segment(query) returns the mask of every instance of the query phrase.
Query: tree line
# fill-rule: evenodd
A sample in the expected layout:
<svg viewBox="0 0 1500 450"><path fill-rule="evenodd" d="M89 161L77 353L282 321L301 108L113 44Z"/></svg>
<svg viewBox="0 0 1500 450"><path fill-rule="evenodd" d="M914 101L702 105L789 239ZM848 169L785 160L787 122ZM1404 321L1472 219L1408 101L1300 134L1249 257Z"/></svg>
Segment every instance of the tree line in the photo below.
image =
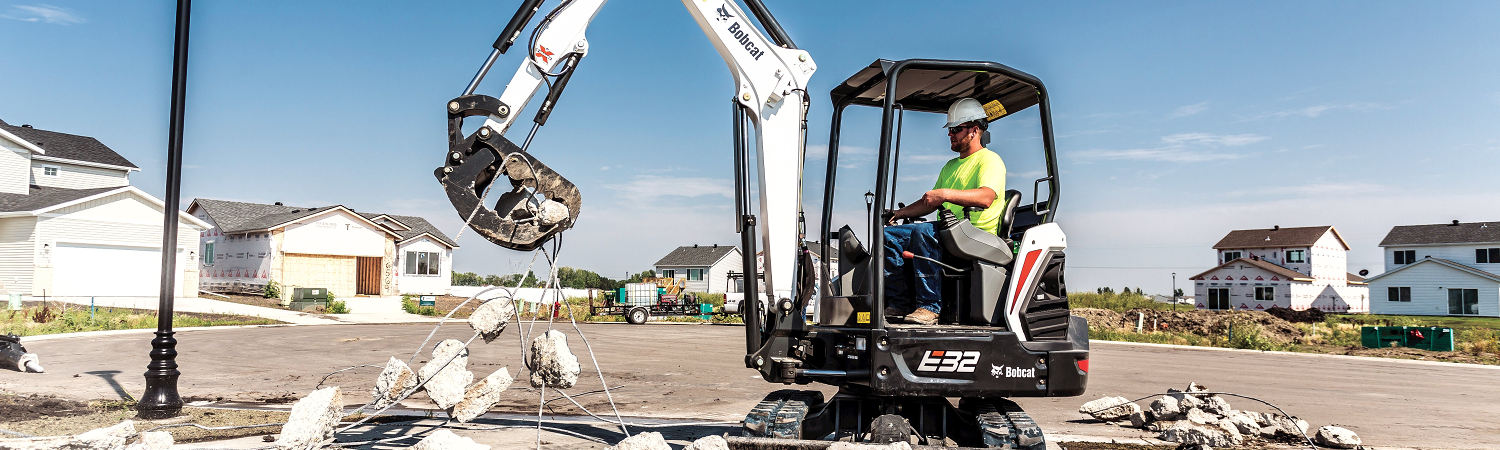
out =
<svg viewBox="0 0 1500 450"><path fill-rule="evenodd" d="M622 280L611 279L589 270L566 267L559 267L557 273L559 286L563 288L594 289L611 290L621 288L627 283L641 282L645 278L656 277L654 270L649 270L632 274ZM453 271L451 277L451 284L455 286L517 286L519 281L521 287L546 287L546 280L538 278L534 272L527 272L522 279L523 274L497 275L479 275L473 272L459 272Z"/></svg>

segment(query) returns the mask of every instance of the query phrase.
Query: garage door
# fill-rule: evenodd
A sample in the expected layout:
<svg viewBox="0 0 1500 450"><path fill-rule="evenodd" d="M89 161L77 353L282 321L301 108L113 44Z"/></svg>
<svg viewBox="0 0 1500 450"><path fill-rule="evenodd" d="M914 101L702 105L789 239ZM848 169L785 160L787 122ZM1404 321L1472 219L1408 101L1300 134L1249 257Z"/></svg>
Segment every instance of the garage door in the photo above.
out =
<svg viewBox="0 0 1500 450"><path fill-rule="evenodd" d="M59 243L53 255L53 291L48 294L59 296L159 296L161 259L159 248L92 245ZM177 285L182 281L178 276Z"/></svg>

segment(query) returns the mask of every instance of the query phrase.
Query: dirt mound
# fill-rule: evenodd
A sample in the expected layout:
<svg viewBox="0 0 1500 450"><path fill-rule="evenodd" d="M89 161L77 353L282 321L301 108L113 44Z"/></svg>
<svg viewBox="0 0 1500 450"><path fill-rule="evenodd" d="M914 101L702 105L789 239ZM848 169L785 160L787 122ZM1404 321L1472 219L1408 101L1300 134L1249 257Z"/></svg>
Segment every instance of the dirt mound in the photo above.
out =
<svg viewBox="0 0 1500 450"><path fill-rule="evenodd" d="M1231 325L1237 330L1244 330L1246 325L1254 324L1260 328L1263 336L1278 344L1286 344L1294 342L1304 334L1302 330L1291 322L1261 311L1160 310L1144 309L1133 309L1122 313L1113 311L1087 308L1071 309L1073 314L1089 318L1090 327L1097 327L1133 331L1139 314L1144 314L1143 331L1157 331L1187 333L1202 336L1225 336Z"/></svg>
<svg viewBox="0 0 1500 450"><path fill-rule="evenodd" d="M1092 328L1123 329L1126 325L1122 313L1104 309L1090 308L1071 308L1070 313L1074 316L1082 317L1086 319L1091 329Z"/></svg>
<svg viewBox="0 0 1500 450"><path fill-rule="evenodd" d="M1273 307L1264 311L1275 317L1291 322L1300 323L1319 323L1325 320L1326 314L1321 310L1309 308L1301 311L1280 307Z"/></svg>

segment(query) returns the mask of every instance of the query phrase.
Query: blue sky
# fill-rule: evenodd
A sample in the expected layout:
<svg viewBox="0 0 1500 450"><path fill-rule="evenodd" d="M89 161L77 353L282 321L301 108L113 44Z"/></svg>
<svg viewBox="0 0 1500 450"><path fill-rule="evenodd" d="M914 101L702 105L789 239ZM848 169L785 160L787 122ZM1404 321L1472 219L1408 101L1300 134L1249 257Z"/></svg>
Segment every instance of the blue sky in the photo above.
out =
<svg viewBox="0 0 1500 450"><path fill-rule="evenodd" d="M1173 271L1184 279L1212 266L1211 244L1230 229L1334 224L1351 244L1350 270L1382 271L1377 243L1393 225L1500 219L1494 172L1500 165L1500 27L1500 4L1489 2L1192 2L1120 3L765 1L790 34L818 62L808 140L813 153L827 141L830 87L877 58L943 58L997 61L1035 74L1049 84L1065 194L1057 217L1070 236L1069 281L1073 290L1129 285L1167 293ZM443 103L461 91L518 2L198 2L194 9L183 201L198 197L307 205L342 204L361 210L423 215L452 235L461 225L431 174L445 150ZM585 212L567 237L560 263L616 276L644 269L678 244L734 244L728 100L734 87L724 65L679 2L615 1L603 8L590 30L591 51L531 151L582 187ZM169 2L0 1L0 119L98 138L143 168L132 183L159 196L163 185L173 7ZM950 154L937 117L908 117L899 192L914 199ZM1041 168L1034 110L1001 121L992 147L1007 160L1010 187L1026 192ZM846 118L842 180L869 180L876 117L872 110ZM505 273L521 269L531 255L501 250L465 231L455 263L462 272ZM838 221L862 217L862 186L840 185ZM520 60L516 51L502 59L481 92L496 95ZM823 159L808 158L808 211L817 211ZM530 125L525 121L512 131L518 139Z"/></svg>

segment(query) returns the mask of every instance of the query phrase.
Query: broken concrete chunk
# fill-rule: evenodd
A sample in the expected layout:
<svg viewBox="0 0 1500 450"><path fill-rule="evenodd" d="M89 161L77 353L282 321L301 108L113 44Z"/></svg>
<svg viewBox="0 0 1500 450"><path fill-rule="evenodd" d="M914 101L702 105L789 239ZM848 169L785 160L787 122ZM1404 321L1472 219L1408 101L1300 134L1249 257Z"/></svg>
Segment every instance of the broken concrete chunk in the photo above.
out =
<svg viewBox="0 0 1500 450"><path fill-rule="evenodd" d="M1163 431L1159 438L1167 441L1193 445L1207 445L1213 447L1228 447L1242 444L1243 438L1235 431L1226 429L1217 425L1202 425L1193 423L1189 421L1179 421L1172 427Z"/></svg>
<svg viewBox="0 0 1500 450"><path fill-rule="evenodd" d="M1315 440L1317 444L1328 447L1350 449L1358 448L1362 444L1361 440L1353 431L1340 427L1330 425L1321 427L1316 431Z"/></svg>
<svg viewBox="0 0 1500 450"><path fill-rule="evenodd" d="M1217 395L1210 395L1201 399L1203 404L1200 408L1207 412L1219 415L1223 415L1233 410L1230 405L1224 398Z"/></svg>
<svg viewBox="0 0 1500 450"><path fill-rule="evenodd" d="M541 203L537 216L538 220L542 225L547 226L559 223L569 218L569 208L564 204L550 199Z"/></svg>
<svg viewBox="0 0 1500 450"><path fill-rule="evenodd" d="M434 348L431 360L420 369L420 378L425 381L423 388L431 399L441 408L449 408L462 400L467 387L473 380L473 374L467 370L468 351L460 340L449 339L441 342ZM451 358L452 362L443 367Z"/></svg>
<svg viewBox="0 0 1500 450"><path fill-rule="evenodd" d="M499 336L511 319L515 317L515 307L510 298L502 297L487 301L474 311L469 318L469 324L476 331L480 333L485 342L491 342Z"/></svg>
<svg viewBox="0 0 1500 450"><path fill-rule="evenodd" d="M605 450L672 450L659 432L647 432L631 436L621 441L614 446L608 447Z"/></svg>
<svg viewBox="0 0 1500 450"><path fill-rule="evenodd" d="M578 360L569 349L567 345L566 335L556 330L550 330L533 340L530 354L531 382L532 387L550 387L560 389L572 388L577 382L581 368Z"/></svg>
<svg viewBox="0 0 1500 450"><path fill-rule="evenodd" d="M1172 420L1178 418L1182 413L1179 403L1178 397L1169 395L1163 396L1153 401L1150 405L1150 412L1159 420Z"/></svg>
<svg viewBox="0 0 1500 450"><path fill-rule="evenodd" d="M722 436L714 435L710 435L698 439L694 441L688 446L682 450L729 450L727 442Z"/></svg>
<svg viewBox="0 0 1500 450"><path fill-rule="evenodd" d="M1224 416L1226 421L1233 425L1242 434L1252 436L1258 434L1261 427L1253 414L1243 411L1233 410Z"/></svg>
<svg viewBox="0 0 1500 450"><path fill-rule="evenodd" d="M491 447L487 445L479 444L469 438L460 436L446 429L440 429L420 441L411 448L417 450L489 450Z"/></svg>
<svg viewBox="0 0 1500 450"><path fill-rule="evenodd" d="M1185 415L1186 420L1198 424L1210 424L1218 422L1222 418L1218 416L1200 409L1195 408L1190 410Z"/></svg>
<svg viewBox="0 0 1500 450"><path fill-rule="evenodd" d="M168 450L174 445L174 440L172 436L169 432L162 431L142 432L137 442L126 447L125 450Z"/></svg>
<svg viewBox="0 0 1500 450"><path fill-rule="evenodd" d="M287 422L283 427L275 445L279 449L287 449L310 450L320 448L322 442L333 437L335 428L343 414L343 403L340 388L335 386L316 390L294 404Z"/></svg>
<svg viewBox="0 0 1500 450"><path fill-rule="evenodd" d="M1111 422L1120 421L1127 418L1133 413L1140 411L1140 406L1123 397L1104 397L1083 404L1079 409L1080 413L1088 414L1096 419Z"/></svg>
<svg viewBox="0 0 1500 450"><path fill-rule="evenodd" d="M1178 421L1155 421L1146 425L1144 428L1148 431L1160 433L1175 426Z"/></svg>
<svg viewBox="0 0 1500 450"><path fill-rule="evenodd" d="M371 393L374 408L378 410L394 403L414 390L419 383L418 377L407 364L391 356L387 365L379 376Z"/></svg>
<svg viewBox="0 0 1500 450"><path fill-rule="evenodd" d="M1191 392L1208 392L1208 389L1204 386L1200 385L1195 382L1190 382L1185 392L1193 393Z"/></svg>
<svg viewBox="0 0 1500 450"><path fill-rule="evenodd" d="M1129 416L1131 427L1138 428L1143 428L1148 424L1154 421L1152 415L1149 411L1136 411Z"/></svg>
<svg viewBox="0 0 1500 450"><path fill-rule="evenodd" d="M1303 438L1309 426L1306 421L1299 419L1294 420L1290 418L1276 414L1271 414L1267 416L1268 425L1261 428L1260 433L1262 437L1271 438L1277 438L1294 437L1300 440Z"/></svg>
<svg viewBox="0 0 1500 450"><path fill-rule="evenodd" d="M500 401L501 394L515 381L506 368L501 368L487 377L468 387L464 394L464 398L450 409L450 416L462 423L466 423L483 414Z"/></svg>

